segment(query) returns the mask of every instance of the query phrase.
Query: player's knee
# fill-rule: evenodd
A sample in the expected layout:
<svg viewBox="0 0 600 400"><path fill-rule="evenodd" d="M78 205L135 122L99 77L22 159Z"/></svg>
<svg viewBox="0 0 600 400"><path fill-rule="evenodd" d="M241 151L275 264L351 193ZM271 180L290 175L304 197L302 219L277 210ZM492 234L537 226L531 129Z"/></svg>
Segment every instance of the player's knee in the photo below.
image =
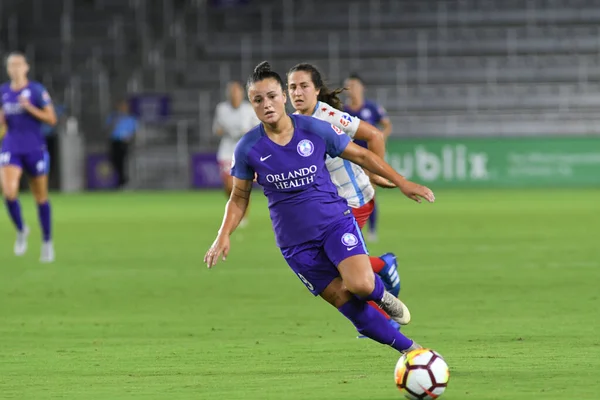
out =
<svg viewBox="0 0 600 400"><path fill-rule="evenodd" d="M48 202L48 198L47 194L45 195L41 195L35 196L35 200L37 204L43 204L47 202Z"/></svg>
<svg viewBox="0 0 600 400"><path fill-rule="evenodd" d="M12 201L16 200L18 196L18 185L10 184L7 181L2 187L2 193L3 197L7 200Z"/></svg>
<svg viewBox="0 0 600 400"><path fill-rule="evenodd" d="M365 297L369 295L373 292L375 288L375 284L374 280L372 276L370 277L360 275L356 276L347 277L344 281L347 290L356 295L361 297Z"/></svg>
<svg viewBox="0 0 600 400"><path fill-rule="evenodd" d="M3 193L3 197L7 200L9 201L13 201L17 200L18 196L16 193Z"/></svg>
<svg viewBox="0 0 600 400"><path fill-rule="evenodd" d="M37 204L42 204L48 201L48 191L41 188L33 188L32 192L34 199Z"/></svg>
<svg viewBox="0 0 600 400"><path fill-rule="evenodd" d="M31 182L32 192L33 196L37 204L42 204L48 202L48 193L47 182L43 179L35 179Z"/></svg>

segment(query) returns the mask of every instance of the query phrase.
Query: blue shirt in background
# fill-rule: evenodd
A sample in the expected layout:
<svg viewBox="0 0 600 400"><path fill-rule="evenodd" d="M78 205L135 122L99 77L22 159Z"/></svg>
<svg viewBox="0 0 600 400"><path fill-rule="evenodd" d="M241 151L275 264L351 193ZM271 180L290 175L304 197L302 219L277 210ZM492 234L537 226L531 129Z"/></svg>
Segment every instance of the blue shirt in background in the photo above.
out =
<svg viewBox="0 0 600 400"><path fill-rule="evenodd" d="M112 140L121 141L127 141L132 138L137 130L137 120L133 116L125 114L115 113L117 114L110 115L107 119L107 125L112 126L111 137Z"/></svg>

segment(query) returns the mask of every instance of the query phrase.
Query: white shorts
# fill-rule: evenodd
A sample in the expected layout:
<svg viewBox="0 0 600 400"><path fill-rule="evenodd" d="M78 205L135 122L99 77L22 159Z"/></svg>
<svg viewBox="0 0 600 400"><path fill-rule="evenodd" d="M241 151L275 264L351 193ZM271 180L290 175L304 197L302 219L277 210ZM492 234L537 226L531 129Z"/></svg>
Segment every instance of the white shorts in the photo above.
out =
<svg viewBox="0 0 600 400"><path fill-rule="evenodd" d="M222 177L225 176L231 176L232 159L228 160L220 160L218 161L219 165L219 169Z"/></svg>

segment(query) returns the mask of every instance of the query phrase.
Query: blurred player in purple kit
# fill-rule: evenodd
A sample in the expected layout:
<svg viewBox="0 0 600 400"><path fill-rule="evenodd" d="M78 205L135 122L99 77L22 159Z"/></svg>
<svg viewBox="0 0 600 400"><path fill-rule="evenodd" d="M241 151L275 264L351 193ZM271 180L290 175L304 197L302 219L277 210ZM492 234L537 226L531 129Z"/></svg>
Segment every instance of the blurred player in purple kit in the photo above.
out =
<svg viewBox="0 0 600 400"><path fill-rule="evenodd" d="M393 182L407 197L420 202L422 197L433 203L435 195L427 188L406 180L375 154L355 144L337 127L312 117L300 115L287 115L285 111L286 96L282 78L264 61L256 67L247 84L249 99L261 124L244 135L236 147L232 164L233 189L218 236L203 259L209 268L215 266L219 258L225 259L230 249L230 236L240 222L245 212L255 176L268 200L268 205L277 244L291 269L312 293L320 296L335 307L352 322L360 333L380 343L388 345L401 352L421 347L388 323L387 318L366 303L373 300L392 318L402 325L410 323L410 312L398 298L386 291L380 277L372 271L367 252L360 230L345 199L339 196L325 163L327 155L347 159Z"/></svg>
<svg viewBox="0 0 600 400"><path fill-rule="evenodd" d="M374 102L364 98L364 84L361 78L356 74L352 74L345 80L345 86L348 90L348 101L344 107L344 111L353 116L357 117L373 126L380 127L386 139L391 134L392 126L390 119L387 117L385 109ZM377 206L374 202L373 210L369 217L369 227L368 232L369 238L374 242L377 238L377 232L376 228L377 220ZM356 143L366 148L368 143L360 140L355 140Z"/></svg>
<svg viewBox="0 0 600 400"><path fill-rule="evenodd" d="M48 181L49 159L43 132L43 124L55 125L57 120L49 94L40 83L28 80L27 75L29 66L24 55L13 51L6 60L10 82L0 85L0 95L2 110L0 114L0 123L5 124L7 129L0 152L0 173L5 204L11 219L17 231L14 253L18 256L24 255L27 249L27 238L30 230L23 222L18 196L20 179L24 171L29 177L30 186L37 205L43 240L41 251L40 262L53 262L55 257L51 234L51 211L48 199Z"/></svg>

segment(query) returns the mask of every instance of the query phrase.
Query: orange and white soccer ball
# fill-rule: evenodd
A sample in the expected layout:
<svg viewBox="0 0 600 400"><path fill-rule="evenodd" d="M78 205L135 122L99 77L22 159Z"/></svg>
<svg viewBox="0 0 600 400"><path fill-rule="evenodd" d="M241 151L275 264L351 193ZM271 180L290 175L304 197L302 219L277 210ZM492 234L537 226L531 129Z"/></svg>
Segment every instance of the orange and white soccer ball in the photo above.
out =
<svg viewBox="0 0 600 400"><path fill-rule="evenodd" d="M413 400L431 400L436 399L443 394L447 386L449 378L449 368L447 364L440 354L430 349L417 349L403 355L396 364L395 373L395 381L397 386L406 398Z"/></svg>

